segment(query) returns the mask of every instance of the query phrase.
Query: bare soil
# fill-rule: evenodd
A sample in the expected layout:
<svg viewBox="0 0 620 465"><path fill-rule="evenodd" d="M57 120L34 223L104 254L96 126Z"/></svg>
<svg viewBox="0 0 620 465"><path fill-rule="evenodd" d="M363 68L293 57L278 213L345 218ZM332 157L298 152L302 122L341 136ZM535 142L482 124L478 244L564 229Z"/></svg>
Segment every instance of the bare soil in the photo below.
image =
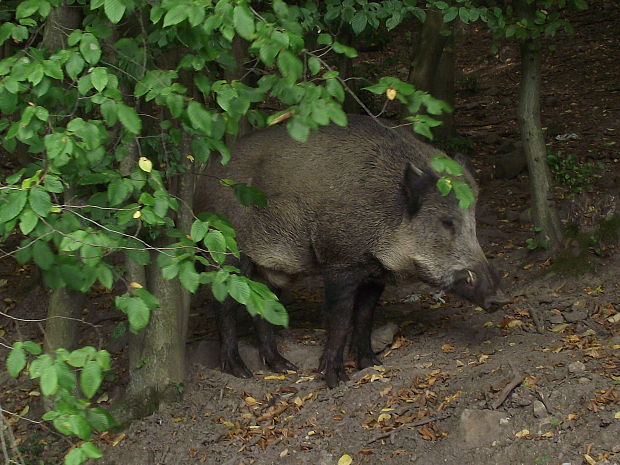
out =
<svg viewBox="0 0 620 465"><path fill-rule="evenodd" d="M433 290L418 284L390 288L377 313L373 341L382 351L383 366L357 371L351 364L351 380L330 391L316 371L324 334L319 290L306 281L287 297L291 326L278 332L283 354L301 368L298 372L277 376L260 365L249 328L242 342L242 353L256 376L245 381L217 370L217 341L211 312L199 305L194 310L187 349L188 372L183 403L164 406L145 420L135 422L124 433L104 435L97 440L106 453L101 465L268 464L346 465L348 455L354 464L543 465L620 464L620 286L620 256L617 252L617 227L609 220L602 233L598 224L614 215L619 176L620 108L620 1L593 2L591 9L574 17L575 36L560 34L550 42L556 49L544 51L543 118L551 151L574 154L581 163L601 163L592 190L571 197L565 188L558 188L557 198L564 220L579 222L583 234L570 236L562 259L549 259L544 251L528 251L524 241L534 236L527 214L528 182L526 173L509 179L494 179L496 155L513 151L519 138L515 115L519 78L518 49L505 44L497 55L488 54L490 39L473 27L466 28L457 48L459 83L456 119L459 133L474 144L473 160L480 176L479 240L503 277L504 287L514 300L492 315L450 296L433 296ZM29 288L31 269L0 261L0 288L7 313L24 318L44 318L43 293ZM7 415L28 464L58 464L68 444L47 426ZM2 371L0 399L3 408L30 419L39 419L43 409L35 388L23 377L14 382ZM98 344L109 339L119 315L112 309L112 295L93 292L84 318L99 327L84 327L81 343ZM122 373L109 382L100 403L104 406L123 390L124 338L106 344ZM27 338L41 339L38 325L1 319L0 336L5 343ZM556 140L555 135L576 134L564 140Z"/></svg>

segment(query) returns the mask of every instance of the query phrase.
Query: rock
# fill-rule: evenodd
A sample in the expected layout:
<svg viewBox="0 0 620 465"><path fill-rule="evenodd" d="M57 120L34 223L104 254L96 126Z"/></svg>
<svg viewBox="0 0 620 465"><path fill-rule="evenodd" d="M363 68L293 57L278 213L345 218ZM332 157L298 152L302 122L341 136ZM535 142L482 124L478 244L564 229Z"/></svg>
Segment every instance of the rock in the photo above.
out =
<svg viewBox="0 0 620 465"><path fill-rule="evenodd" d="M399 326L392 322L390 322L372 331L371 338L371 345L373 352L378 353L382 351L392 343L396 334L399 330Z"/></svg>
<svg viewBox="0 0 620 465"><path fill-rule="evenodd" d="M585 377L581 377L577 379L577 382L580 384L586 384L590 382L591 380L589 378Z"/></svg>
<svg viewBox="0 0 620 465"><path fill-rule="evenodd" d="M588 315L588 309L584 308L573 310L566 312L563 315L567 322L572 323L578 322L586 319Z"/></svg>
<svg viewBox="0 0 620 465"><path fill-rule="evenodd" d="M574 374L580 374L584 373L586 368L584 363L580 361L576 361L574 362L573 362L568 365L568 369L569 373Z"/></svg>
<svg viewBox="0 0 620 465"><path fill-rule="evenodd" d="M488 446L502 438L505 426L502 425L502 420L506 415L505 413L491 410L484 410L464 409L460 417L459 432L466 446L472 448Z"/></svg>
<svg viewBox="0 0 620 465"><path fill-rule="evenodd" d="M564 318L562 315L554 313L552 313L547 319L550 323L555 325L558 324L564 323Z"/></svg>
<svg viewBox="0 0 620 465"><path fill-rule="evenodd" d="M533 413L536 418L543 418L547 416L548 414L547 410L545 406L542 401L536 400L532 403L533 411Z"/></svg>

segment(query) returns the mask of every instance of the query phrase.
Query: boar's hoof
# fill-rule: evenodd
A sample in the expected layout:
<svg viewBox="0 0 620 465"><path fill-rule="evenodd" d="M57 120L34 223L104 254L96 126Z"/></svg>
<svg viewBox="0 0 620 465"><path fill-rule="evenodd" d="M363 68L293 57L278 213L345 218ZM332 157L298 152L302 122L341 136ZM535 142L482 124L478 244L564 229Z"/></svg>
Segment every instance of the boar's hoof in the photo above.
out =
<svg viewBox="0 0 620 465"><path fill-rule="evenodd" d="M274 372L281 373L285 373L290 370L291 371L296 371L298 370L297 366L292 363L278 353L270 356L261 355L262 362L270 368Z"/></svg>
<svg viewBox="0 0 620 465"><path fill-rule="evenodd" d="M253 377L252 373L247 367L241 358L238 353L236 356L224 357L222 356L221 366L223 371L227 373L231 374L236 377L241 378L247 379Z"/></svg>
<svg viewBox="0 0 620 465"><path fill-rule="evenodd" d="M324 373L326 383L329 388L333 388L337 386L340 382L348 382L349 378L342 363L335 363L328 361L322 357L320 361L319 368L319 372Z"/></svg>
<svg viewBox="0 0 620 465"><path fill-rule="evenodd" d="M382 361L373 353L368 353L370 354L365 354L358 356L357 366L359 370L377 365L383 365Z"/></svg>

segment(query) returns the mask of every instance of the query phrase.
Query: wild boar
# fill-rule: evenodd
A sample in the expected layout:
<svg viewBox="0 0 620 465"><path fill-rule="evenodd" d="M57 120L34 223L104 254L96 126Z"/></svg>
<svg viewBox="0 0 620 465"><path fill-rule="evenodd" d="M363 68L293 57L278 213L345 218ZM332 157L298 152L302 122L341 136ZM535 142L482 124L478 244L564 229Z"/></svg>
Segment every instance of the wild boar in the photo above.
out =
<svg viewBox="0 0 620 465"><path fill-rule="evenodd" d="M232 148L232 161L224 167L211 163L207 170L208 175L242 182L260 189L266 194L269 205L244 207L235 200L231 189L214 182L201 182L195 197L195 211L207 210L225 214L236 228L239 247L244 257L243 272L277 289L286 287L299 275L321 274L324 282L328 329L320 367L330 388L347 379L343 363L345 341L352 325L355 329L358 369L380 363L370 346L373 311L386 283L395 279L418 279L483 306L489 306L498 289L499 277L485 257L476 236L475 205L465 209L460 208L454 194L441 195L436 186L438 177L429 164L433 156L446 154L412 137L411 133L386 128L383 123L368 117L350 115L348 127L329 126L312 133L306 143L295 142L282 127L259 131L242 138ZM216 307L221 338L222 367L238 376L251 376L238 353L231 298ZM257 325L260 352L264 362L277 372L295 367L278 353L271 326L258 318ZM476 184L469 170L464 167L464 178L477 196Z"/></svg>

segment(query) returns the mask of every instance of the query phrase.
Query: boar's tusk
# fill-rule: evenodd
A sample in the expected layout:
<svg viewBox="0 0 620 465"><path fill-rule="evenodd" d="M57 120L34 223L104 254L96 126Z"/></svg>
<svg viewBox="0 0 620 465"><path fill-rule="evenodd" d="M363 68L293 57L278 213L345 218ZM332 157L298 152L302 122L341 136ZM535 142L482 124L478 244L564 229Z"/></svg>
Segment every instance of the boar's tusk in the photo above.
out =
<svg viewBox="0 0 620 465"><path fill-rule="evenodd" d="M474 281L475 279L473 274L470 270L466 270L468 274L467 281L467 283L471 285Z"/></svg>

